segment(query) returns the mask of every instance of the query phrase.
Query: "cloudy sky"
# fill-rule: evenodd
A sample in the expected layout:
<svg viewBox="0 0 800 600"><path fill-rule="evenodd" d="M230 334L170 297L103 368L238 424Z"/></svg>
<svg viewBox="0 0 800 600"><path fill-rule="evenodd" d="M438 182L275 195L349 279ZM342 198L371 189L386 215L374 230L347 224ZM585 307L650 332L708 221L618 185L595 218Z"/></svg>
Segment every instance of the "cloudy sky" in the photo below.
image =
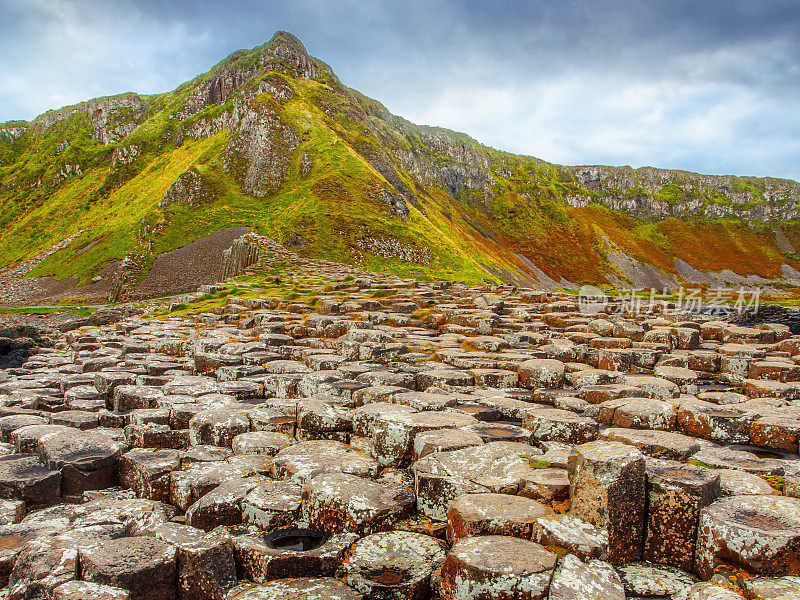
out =
<svg viewBox="0 0 800 600"><path fill-rule="evenodd" d="M795 0L541 0L498 2L474 0L286 0L207 0L0 0L0 120L29 119L48 109L94 97L130 91L149 93L167 91L208 68L235 50L260 45L280 28L298 35L311 54L330 63L343 82L384 103L393 112L418 123L439 125L465 132L494 147L566 164L649 165L711 173L767 175L800 179L800 3Z"/></svg>

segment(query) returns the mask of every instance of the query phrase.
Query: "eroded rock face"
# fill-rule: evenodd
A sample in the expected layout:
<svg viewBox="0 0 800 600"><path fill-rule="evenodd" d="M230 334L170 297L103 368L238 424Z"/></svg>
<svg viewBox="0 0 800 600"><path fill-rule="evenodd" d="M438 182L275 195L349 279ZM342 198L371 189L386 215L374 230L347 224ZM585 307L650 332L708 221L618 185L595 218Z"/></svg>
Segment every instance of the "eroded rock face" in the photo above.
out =
<svg viewBox="0 0 800 600"><path fill-rule="evenodd" d="M556 600L624 600L626 596L620 577L610 564L595 560L585 563L570 553L562 560L555 572L550 585L548 599Z"/></svg>
<svg viewBox="0 0 800 600"><path fill-rule="evenodd" d="M633 563L618 568L626 593L635 597L679 597L687 593L696 580L692 575L674 567L645 563Z"/></svg>
<svg viewBox="0 0 800 600"><path fill-rule="evenodd" d="M256 526L263 531L269 532L280 527L288 527L299 517L302 499L302 486L288 481L265 481L259 483L257 487L247 494L242 502L242 519L244 523Z"/></svg>
<svg viewBox="0 0 800 600"><path fill-rule="evenodd" d="M570 515L584 520L598 527L607 528L609 536L609 562L616 564L633 561L641 557L645 514L645 459L637 449L621 443L597 441L576 448L575 460L570 463Z"/></svg>
<svg viewBox="0 0 800 600"><path fill-rule="evenodd" d="M414 468L417 508L423 515L444 520L450 505L455 498L466 493L519 493L528 479L533 479L534 471L526 457L541 452L531 446L514 442L492 442L487 444L446 452L435 453L416 462Z"/></svg>
<svg viewBox="0 0 800 600"><path fill-rule="evenodd" d="M549 509L538 502L522 497L506 494L484 493L486 494L468 494L458 497L450 506L447 516L447 538L452 544L464 537L478 535L500 535L513 536L527 539L531 537L536 519L550 513Z"/></svg>
<svg viewBox="0 0 800 600"><path fill-rule="evenodd" d="M724 588L718 585L711 583L705 583L701 582L693 585L689 590L687 597L688 600L741 600L745 597L730 589Z"/></svg>
<svg viewBox="0 0 800 600"><path fill-rule="evenodd" d="M358 534L350 533L334 535L326 539L321 535L318 545L307 548L289 544L284 547L271 542L274 534L262 534L257 529L233 537L237 565L244 578L255 582L262 583L284 578L315 577L332 576L341 565L347 551L358 539ZM289 535L302 535L303 530L287 529L278 531Z"/></svg>
<svg viewBox="0 0 800 600"><path fill-rule="evenodd" d="M78 553L77 549L66 544L51 543L40 541L31 542L25 546L17 557L9 579L9 598L24 600L40 597L47 597L53 594L54 590L62 584L77 579L78 573Z"/></svg>
<svg viewBox="0 0 800 600"><path fill-rule="evenodd" d="M180 175L176 181L168 188L158 206L163 208L173 203L185 203L192 207L202 202L214 199L219 192L210 185L196 169L190 169Z"/></svg>
<svg viewBox="0 0 800 600"><path fill-rule="evenodd" d="M298 598L303 598L309 600L361 600L361 596L344 584L332 578L299 578L278 580L258 586L245 584L231 591L229 596L230 600L294 600Z"/></svg>
<svg viewBox="0 0 800 600"><path fill-rule="evenodd" d="M609 553L609 539L608 530L594 525L582 519L565 514L561 515L550 515L537 518L534 527L533 540L547 547L560 548L583 560L599 559L604 561L608 559Z"/></svg>
<svg viewBox="0 0 800 600"><path fill-rule="evenodd" d="M237 579L233 539L222 530L206 533L195 528L173 523L166 523L156 528L155 537L177 547L179 596L193 598L224 598L227 591L236 585Z"/></svg>
<svg viewBox="0 0 800 600"><path fill-rule="evenodd" d="M241 182L243 190L256 196L261 197L276 193L288 171L291 157L300 142L300 137L289 124L285 123L276 115L254 110L247 110L240 113L235 112L228 126L235 132L231 137L225 152L224 168Z"/></svg>
<svg viewBox="0 0 800 600"><path fill-rule="evenodd" d="M410 413L380 416L376 419L372 429L372 452L381 466L407 466L412 462L415 439L418 434L426 431L465 427L475 423L475 419L469 415L454 413L444 413L428 411L419 413Z"/></svg>
<svg viewBox="0 0 800 600"><path fill-rule="evenodd" d="M107 541L101 545L89 547L81 551L80 559L83 578L87 581L115 586L128 590L132 600L174 600L177 596L177 552L175 547L151 537L130 537Z"/></svg>
<svg viewBox="0 0 800 600"><path fill-rule="evenodd" d="M715 501L721 494L719 476L712 470L659 459L649 459L647 463L647 515L643 556L645 560L674 566L689 571L693 569L700 510Z"/></svg>
<svg viewBox="0 0 800 600"><path fill-rule="evenodd" d="M719 216L740 215L747 219L759 219L769 216L780 219L794 212L778 200L786 193L797 195L794 184L786 185L779 183L770 186L767 192L770 202L751 209L740 206L753 197L750 193L739 191L730 177L687 174L675 171L663 171L648 167L638 169L593 166L570 168L588 190L611 193L602 196L600 201L607 206L649 219L696 215ZM689 198L694 196L692 190L711 189L731 200L729 204L713 204L704 201L699 194L690 200L673 204L658 199L654 196L664 185L687 185ZM588 197L572 197L567 200L576 207L588 203ZM629 194L636 187L640 193Z"/></svg>
<svg viewBox="0 0 800 600"><path fill-rule="evenodd" d="M198 598L405 598L430 599L589 598L714 598L722 594L782 599L797 583L800 531L797 381L794 361L800 341L776 326L743 328L697 315L581 315L572 297L498 287L475 289L459 284L427 284L356 272L350 281L332 264L304 284L320 296L313 308L299 300L279 300L243 282L240 295L208 312L147 319L130 316L113 326L90 325L58 335L19 366L0 371L0 583L12 598ZM739 585L737 593L716 586L722 583Z"/></svg>

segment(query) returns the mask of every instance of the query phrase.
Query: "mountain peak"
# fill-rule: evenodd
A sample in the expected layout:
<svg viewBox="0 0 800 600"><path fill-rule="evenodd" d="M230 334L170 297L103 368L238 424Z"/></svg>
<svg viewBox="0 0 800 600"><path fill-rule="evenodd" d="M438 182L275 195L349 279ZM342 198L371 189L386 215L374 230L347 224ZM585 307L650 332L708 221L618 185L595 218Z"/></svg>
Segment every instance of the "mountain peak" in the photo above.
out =
<svg viewBox="0 0 800 600"><path fill-rule="evenodd" d="M308 53L303 43L294 35L289 32L280 30L275 32L269 41L266 45L267 48L275 49L283 47L289 49L297 54L304 54L308 57Z"/></svg>
<svg viewBox="0 0 800 600"><path fill-rule="evenodd" d="M305 47L299 39L291 33L283 31L277 31L266 45L266 49L282 64L294 71L295 75L312 79L316 79L318 74L317 61L309 55Z"/></svg>
<svg viewBox="0 0 800 600"><path fill-rule="evenodd" d="M249 70L259 67L268 69L274 69L290 75L312 79L318 79L321 74L325 80L335 78L332 69L325 63L309 55L303 43L290 32L282 31L276 31L268 42L249 50L238 50L229 56L213 68L210 74L216 74L222 69L231 68Z"/></svg>

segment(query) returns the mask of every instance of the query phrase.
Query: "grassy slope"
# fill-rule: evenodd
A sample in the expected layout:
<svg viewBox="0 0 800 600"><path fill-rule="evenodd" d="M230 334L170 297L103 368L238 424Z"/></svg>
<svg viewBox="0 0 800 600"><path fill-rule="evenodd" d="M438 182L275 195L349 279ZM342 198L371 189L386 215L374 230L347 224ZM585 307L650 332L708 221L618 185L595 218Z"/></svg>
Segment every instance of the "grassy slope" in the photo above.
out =
<svg viewBox="0 0 800 600"><path fill-rule="evenodd" d="M33 255L82 229L83 233L64 250L54 254L34 269L33 275L76 276L83 284L110 263L130 252L144 252L140 234L143 223L164 225L154 242L154 254L170 251L225 227L244 226L283 242L299 230L310 243L304 250L305 254L346 262L353 261L348 249L365 232L394 237L404 243L432 248L434 257L430 265L417 265L371 255L365 256L364 265L370 269L422 274L439 277L459 277L473 281L489 276L480 266L469 240L454 230L430 202L429 219L414 208L406 222L388 216L385 209L366 195L373 182L386 182L365 160L325 123L326 119L313 100L318 82L297 80L293 82L298 96L280 108L282 116L307 138L296 153L284 185L276 195L259 199L243 193L235 181L223 173L221 155L228 137L224 131L212 138L166 148L131 179L106 194L97 196L109 179L105 163L66 182L44 200L10 221L0 242L0 261L7 265ZM162 210L157 205L176 178L193 165L206 176L216 178L223 193L212 201L194 207L175 203ZM164 117L159 112L131 136L133 142L147 137L148 129L160 133ZM307 177L300 177L299 153L306 152L313 157L313 170Z"/></svg>
<svg viewBox="0 0 800 600"><path fill-rule="evenodd" d="M137 130L119 143L105 146L90 138L87 116L78 113L35 135L28 134L13 142L0 136L0 267L34 255L82 229L83 233L66 248L41 263L34 275L75 276L84 284L107 265L129 253L146 253L146 261L225 227L245 226L284 243L298 232L305 242L301 254L352 263L357 242L367 235L393 239L404 245L431 248L431 264L416 264L355 251L367 269L473 281L493 277L482 265L511 269L523 267L513 253L523 253L554 279L563 276L576 283L599 282L612 270L603 253L603 234L629 254L668 272L674 272L674 256L704 270L730 269L741 274L778 275L782 263L800 265L779 251L769 228L752 228L735 220L646 222L594 204L577 210L564 204L566 194L590 195L565 168L483 147L462 134L415 126L389 114L381 105L332 81L285 78L295 93L291 100L278 102L266 95L258 100L301 135L302 142L292 156L288 174L278 192L260 199L244 193L235 179L224 173L222 156L229 137L227 132L174 147L176 123L170 118L207 74L167 94L145 97L150 107ZM413 208L405 221L392 216L373 198L375 190L390 186L369 160L385 148L417 152L434 166L458 165L456 159L427 147L422 137L439 131L487 157L494 181L489 199L479 190L467 190L455 198L437 187L426 185L400 167L390 151L389 159L403 185L414 192L421 210ZM176 203L162 209L157 205L176 177L193 166L218 190L214 198L194 207ZM110 171L111 153L115 148L136 143L144 151L133 164ZM210 75L228 67L252 68L261 48L231 56L211 71ZM84 173L54 187L48 184L65 164L80 164ZM231 108L231 101L219 106L209 106L183 123L183 127ZM800 249L800 226L788 223L784 229L788 238ZM148 256L143 225L159 228ZM301 175L300 154L310 155L313 166L308 175ZM763 183L743 177L741 184L759 191ZM681 193L670 186L661 193L667 200ZM67 138L72 144L59 154L58 145Z"/></svg>

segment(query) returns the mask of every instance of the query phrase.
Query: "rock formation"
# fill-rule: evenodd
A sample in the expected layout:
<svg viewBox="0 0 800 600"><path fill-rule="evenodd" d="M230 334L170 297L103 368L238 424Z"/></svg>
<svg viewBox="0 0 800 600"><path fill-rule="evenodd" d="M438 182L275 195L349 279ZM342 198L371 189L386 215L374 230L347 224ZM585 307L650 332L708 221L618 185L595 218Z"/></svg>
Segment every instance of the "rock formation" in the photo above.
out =
<svg viewBox="0 0 800 600"><path fill-rule="evenodd" d="M262 262L235 285L211 285L166 307L154 304L147 315L108 310L45 335L22 328L0 332L0 339L32 336L15 366L0 370L0 589L10 598L251 599L273 598L462 600L680 598L789 598L800 593L800 366L800 338L786 325L766 320L750 327L656 303L637 311L613 299L590 312L571 295L449 282L426 283L303 258L256 234L241 235L226 254L226 270L232 273Z"/></svg>

